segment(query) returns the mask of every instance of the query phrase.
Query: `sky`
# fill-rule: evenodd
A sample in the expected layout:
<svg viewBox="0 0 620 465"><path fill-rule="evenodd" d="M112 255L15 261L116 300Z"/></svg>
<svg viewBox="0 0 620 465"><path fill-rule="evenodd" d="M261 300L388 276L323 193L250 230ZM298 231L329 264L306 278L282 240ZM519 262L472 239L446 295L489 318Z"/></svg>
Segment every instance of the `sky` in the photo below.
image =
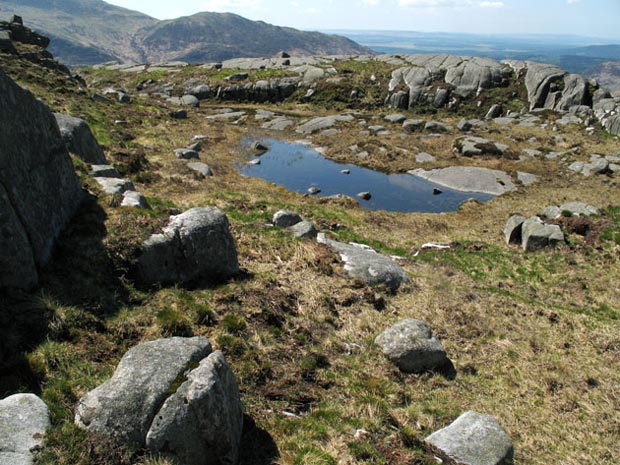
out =
<svg viewBox="0 0 620 465"><path fill-rule="evenodd" d="M563 34L620 39L620 0L384 0L163 0L104 0L109 3L142 12L159 19L170 19L205 11L232 12L253 20L261 20L273 24L308 30L348 29L353 30L397 30L429 32L496 33L518 34L529 33Z"/></svg>

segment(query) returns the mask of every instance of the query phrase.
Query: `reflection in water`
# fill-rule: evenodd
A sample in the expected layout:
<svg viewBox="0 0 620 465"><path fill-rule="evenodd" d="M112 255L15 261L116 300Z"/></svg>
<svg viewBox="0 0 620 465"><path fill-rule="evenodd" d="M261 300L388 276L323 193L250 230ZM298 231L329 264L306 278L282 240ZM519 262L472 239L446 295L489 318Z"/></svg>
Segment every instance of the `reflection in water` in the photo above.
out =
<svg viewBox="0 0 620 465"><path fill-rule="evenodd" d="M434 212L455 211L464 200L472 198L482 201L492 199L493 195L458 191L447 188L407 174L386 174L368 169L346 164L339 164L324 157L314 149L303 144L283 142L276 139L266 139L262 141L270 150L260 157L261 161L260 165L244 165L239 168L240 172L246 176L259 177L297 192L306 194L308 188L314 186L321 189L321 196L344 194L357 199L362 207L371 209L404 212ZM357 198L357 194L366 190L372 194L372 198L367 201ZM434 188L440 188L443 193L439 195L433 195ZM341 170L349 170L350 174L343 174Z"/></svg>

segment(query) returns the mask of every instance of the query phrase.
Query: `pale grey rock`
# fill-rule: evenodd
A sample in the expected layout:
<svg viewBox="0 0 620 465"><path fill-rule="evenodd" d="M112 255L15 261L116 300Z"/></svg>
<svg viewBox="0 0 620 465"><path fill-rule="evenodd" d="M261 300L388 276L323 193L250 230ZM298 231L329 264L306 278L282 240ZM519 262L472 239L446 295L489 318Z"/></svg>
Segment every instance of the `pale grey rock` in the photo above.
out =
<svg viewBox="0 0 620 465"><path fill-rule="evenodd" d="M512 215L508 220L504 228L503 233L507 244L516 243L522 243L522 226L526 219L526 218L520 215Z"/></svg>
<svg viewBox="0 0 620 465"><path fill-rule="evenodd" d="M525 80L526 87L528 94L528 100L530 103L530 110L538 108L547 108L552 109L556 106L556 101L550 101L549 96L551 84L560 80L568 73L556 66L531 62L527 62L527 70Z"/></svg>
<svg viewBox="0 0 620 465"><path fill-rule="evenodd" d="M575 74L567 74L564 78L564 83L561 97L554 107L555 110L566 111L573 107L577 107L585 103L588 92L588 85L585 79L581 75Z"/></svg>
<svg viewBox="0 0 620 465"><path fill-rule="evenodd" d="M503 107L502 106L498 104L493 104L485 116L485 119L494 119L498 118L502 115L503 111Z"/></svg>
<svg viewBox="0 0 620 465"><path fill-rule="evenodd" d="M187 164L188 168L193 171L199 175L204 177L208 177L213 176L213 173L210 167L206 164L202 162L191 162Z"/></svg>
<svg viewBox="0 0 620 465"><path fill-rule="evenodd" d="M310 134L321 131L325 129L328 129L340 122L350 122L355 120L354 116L350 115L329 115L331 116L320 117L314 118L307 122L302 124L296 128L296 132L303 134Z"/></svg>
<svg viewBox="0 0 620 465"><path fill-rule="evenodd" d="M37 450L42 447L46 433L50 426L50 420L49 411L46 405L40 398L33 394L15 394L0 401L0 462L4 465L32 465Z"/></svg>
<svg viewBox="0 0 620 465"><path fill-rule="evenodd" d="M199 366L188 374L186 379L171 396L167 398L155 416L146 437L147 448L153 451L171 454L185 465L208 465L237 464L243 425L243 410L235 377L220 351L215 351L200 362Z"/></svg>
<svg viewBox="0 0 620 465"><path fill-rule="evenodd" d="M198 159L200 154L196 151L191 149L185 148L179 148L174 150L174 154L176 158L186 160L194 159Z"/></svg>
<svg viewBox="0 0 620 465"><path fill-rule="evenodd" d="M389 122L398 124L402 123L407 119L405 115L398 113L394 114L390 114L385 116L384 119L385 120Z"/></svg>
<svg viewBox="0 0 620 465"><path fill-rule="evenodd" d="M303 221L302 217L298 214L294 212L286 210L279 210L274 214L272 218L272 222L275 226L283 228L291 227L292 226Z"/></svg>
<svg viewBox="0 0 620 465"><path fill-rule="evenodd" d="M84 120L66 115L54 113L54 116L58 125L60 132L68 150L86 163L95 164L105 164L106 161L104 153L91 131L89 126Z"/></svg>
<svg viewBox="0 0 620 465"><path fill-rule="evenodd" d="M471 130L473 126L469 120L465 119L461 119L457 125L457 129L463 132L467 132Z"/></svg>
<svg viewBox="0 0 620 465"><path fill-rule="evenodd" d="M567 212L574 216L589 216L598 215L599 213L598 209L591 205L589 205L583 202L573 202L568 202L563 204L558 207L562 213Z"/></svg>
<svg viewBox="0 0 620 465"><path fill-rule="evenodd" d="M345 264L344 267L350 277L355 279L359 279L367 284L375 286L379 285L384 286L393 291L397 290L403 282L410 282L403 269L391 259L372 250L369 250L358 245L346 244L342 243L326 238L324 234L318 234L317 241L338 253Z"/></svg>
<svg viewBox="0 0 620 465"><path fill-rule="evenodd" d="M496 156L501 156L510 150L507 145L498 143L487 139L472 136L468 136L457 140L455 144L463 156L469 157L485 155Z"/></svg>
<svg viewBox="0 0 620 465"><path fill-rule="evenodd" d="M556 124L563 126L565 126L573 124L578 125L583 123L582 119L574 115L568 114L562 116L562 118L556 120Z"/></svg>
<svg viewBox="0 0 620 465"><path fill-rule="evenodd" d="M447 124L435 121L429 121L425 124L424 128L426 131L439 132L450 132L452 128L448 125Z"/></svg>
<svg viewBox="0 0 620 465"><path fill-rule="evenodd" d="M233 111L227 112L220 113L213 115L207 116L207 120L214 121L226 121L235 120L246 116L246 112L242 111Z"/></svg>
<svg viewBox="0 0 620 465"><path fill-rule="evenodd" d="M130 190L124 192L122 201L121 206L125 207L146 209L150 210L151 208L145 196L139 192Z"/></svg>
<svg viewBox="0 0 620 465"><path fill-rule="evenodd" d="M257 109L255 115L255 120L259 121L264 120L270 120L276 116L275 113L267 110L261 109Z"/></svg>
<svg viewBox="0 0 620 465"><path fill-rule="evenodd" d="M538 180L537 176L533 174L524 172L517 172L517 180L524 186L528 186L532 184Z"/></svg>
<svg viewBox="0 0 620 465"><path fill-rule="evenodd" d="M94 164L96 165L91 165L91 170L90 172L91 176L96 177L117 178L121 177L120 173L114 167L110 165L100 165Z"/></svg>
<svg viewBox="0 0 620 465"><path fill-rule="evenodd" d="M560 218L562 215L562 210L557 206L548 206L543 210L542 215L543 217L550 220L554 220Z"/></svg>
<svg viewBox="0 0 620 465"><path fill-rule="evenodd" d="M416 154L416 162L419 163L423 163L432 162L436 161L436 157L430 154L423 152Z"/></svg>
<svg viewBox="0 0 620 465"><path fill-rule="evenodd" d="M91 431L108 436L120 443L141 447L145 445L146 436L160 407L169 395L170 388L193 363L199 362L212 352L211 345L207 339L200 337L184 338L174 337L140 344L130 349L122 358L111 379L85 395L79 402L76 410L75 419L76 424Z"/></svg>
<svg viewBox="0 0 620 465"><path fill-rule="evenodd" d="M132 182L126 179L119 178L97 177L93 179L95 179L101 187L106 194L110 195L121 194L127 191L135 191L135 188Z"/></svg>
<svg viewBox="0 0 620 465"><path fill-rule="evenodd" d="M313 238L317 237L318 232L315 226L312 222L306 221L301 221L289 227L288 230L294 237L303 238Z"/></svg>
<svg viewBox="0 0 620 465"><path fill-rule="evenodd" d="M524 221L522 228L522 247L524 251L534 251L549 247L552 247L560 243L564 242L565 238L561 228L557 225L551 225L543 223L539 217L533 217Z"/></svg>
<svg viewBox="0 0 620 465"><path fill-rule="evenodd" d="M214 280L227 279L239 273L237 252L226 215L215 207L193 208L179 215L173 216L161 234L154 234L142 244L142 253L138 259L138 275L144 283L163 284L188 283L199 279Z"/></svg>
<svg viewBox="0 0 620 465"><path fill-rule="evenodd" d="M464 465L513 465L514 449L510 438L498 422L492 416L469 411L462 415L450 425L430 435L424 440L428 449L447 464Z"/></svg>
<svg viewBox="0 0 620 465"><path fill-rule="evenodd" d="M493 119L493 122L496 124L505 126L514 124L517 120L513 117L498 117Z"/></svg>
<svg viewBox="0 0 620 465"><path fill-rule="evenodd" d="M408 119L404 121L402 125L403 129L410 132L415 132L420 131L425 128L424 127L426 123L424 120L412 119Z"/></svg>
<svg viewBox="0 0 620 465"><path fill-rule="evenodd" d="M413 319L406 319L387 329L376 337L375 342L382 350L389 360L393 363L404 373L416 373L445 367L449 362L447 355L440 341L434 337L431 330L426 323Z"/></svg>
<svg viewBox="0 0 620 465"><path fill-rule="evenodd" d="M321 189L315 186L312 186L307 189L308 194L312 195L316 195L320 193L321 191Z"/></svg>
<svg viewBox="0 0 620 465"><path fill-rule="evenodd" d="M265 123L261 126L264 129L279 131L283 131L294 124L293 121L283 116L274 118L274 119Z"/></svg>
<svg viewBox="0 0 620 465"><path fill-rule="evenodd" d="M368 126L368 130L375 134L385 130L386 129L384 126L378 125L370 125L372 126Z"/></svg>
<svg viewBox="0 0 620 465"><path fill-rule="evenodd" d="M421 168L408 171L409 174L414 175L443 186L457 190L468 192L479 192L494 195L500 195L517 189L510 176L506 173L502 171L478 167L455 166L445 168L430 170L425 170Z"/></svg>

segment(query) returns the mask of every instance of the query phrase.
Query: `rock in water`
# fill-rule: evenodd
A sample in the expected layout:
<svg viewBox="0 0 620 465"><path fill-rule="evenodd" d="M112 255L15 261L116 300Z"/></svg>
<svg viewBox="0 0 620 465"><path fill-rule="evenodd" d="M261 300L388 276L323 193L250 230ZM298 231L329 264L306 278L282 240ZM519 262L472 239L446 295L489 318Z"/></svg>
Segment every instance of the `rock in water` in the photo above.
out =
<svg viewBox="0 0 620 465"><path fill-rule="evenodd" d="M408 278L404 271L399 265L389 258L370 249L370 250L358 245L346 244L331 240L326 238L324 234L319 234L317 238L318 242L324 244L331 249L340 254L341 258L345 263L344 269L348 272L349 276L355 279L359 279L370 285L381 285L385 286L392 291L396 291L403 282L409 282Z"/></svg>
<svg viewBox="0 0 620 465"><path fill-rule="evenodd" d="M239 272L237 252L226 215L216 208L193 208L182 214L171 217L168 226L164 228L162 234L154 234L143 243L143 251L138 260L138 269L141 279L146 283L158 283L165 284L190 282L199 279L215 280L229 278Z"/></svg>
<svg viewBox="0 0 620 465"><path fill-rule="evenodd" d="M43 443L46 432L50 425L49 410L43 401L33 394L16 394L0 401L0 462L4 465L31 465L33 461L33 454Z"/></svg>
<svg viewBox="0 0 620 465"><path fill-rule="evenodd" d="M406 319L389 328L376 337L375 343L380 346L384 354L402 371L406 373L417 373L446 366L449 362L446 353L441 344L433 335L431 330L426 323L413 319Z"/></svg>
<svg viewBox="0 0 620 465"><path fill-rule="evenodd" d="M462 415L450 425L432 434L425 439L426 446L435 454L446 463L460 465L509 465L513 463L514 450L510 439L505 431L497 421L491 416L470 411Z"/></svg>
<svg viewBox="0 0 620 465"><path fill-rule="evenodd" d="M1 143L0 156L0 234L3 238L3 246L0 252L0 287L32 288L38 284L37 268L45 265L50 257L55 240L74 214L83 198L82 192L70 158L54 117L50 110L30 93L17 85L0 70L0 139Z"/></svg>
<svg viewBox="0 0 620 465"><path fill-rule="evenodd" d="M111 379L87 394L78 402L75 418L75 423L94 432L105 434L121 443L133 444L139 447L144 446L147 433L159 408L165 400L173 383L194 363L198 362L213 352L209 341L202 337L184 338L174 337L141 344L132 348L124 355Z"/></svg>
<svg viewBox="0 0 620 465"><path fill-rule="evenodd" d="M69 151L74 154L85 163L102 165L107 163L102 149L99 145L87 123L82 119L66 115L55 113L55 117L62 136Z"/></svg>
<svg viewBox="0 0 620 465"><path fill-rule="evenodd" d="M199 366L189 373L185 382L166 400L156 416L146 437L146 444L149 449L174 454L184 465L213 465L237 463L243 423L243 411L239 396L238 386L233 374L220 351L216 351L200 362Z"/></svg>

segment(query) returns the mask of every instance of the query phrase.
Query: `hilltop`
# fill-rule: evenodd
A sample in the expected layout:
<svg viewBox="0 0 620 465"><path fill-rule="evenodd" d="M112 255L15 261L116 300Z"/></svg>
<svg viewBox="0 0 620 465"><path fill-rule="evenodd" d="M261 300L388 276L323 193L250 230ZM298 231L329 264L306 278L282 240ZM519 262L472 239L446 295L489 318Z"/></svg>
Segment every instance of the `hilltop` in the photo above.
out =
<svg viewBox="0 0 620 465"><path fill-rule="evenodd" d="M3 113L0 188L3 247L0 256L0 398L30 391L43 400L26 414L48 409L50 420L21 455L37 452L38 465L177 465L167 453L189 454L193 464L209 460L211 453L196 453L196 431L225 432L223 440L205 445L219 452L235 442L240 464L434 464L442 453L428 438L470 410L492 416L501 425L499 449L518 465L617 463L620 314L620 141L619 101L591 81L553 66L447 55L301 56L224 60L218 64L103 65L70 71L45 51L46 40L15 22L0 25L0 100L12 109ZM248 162L269 166L270 139L298 145L301 141L329 160L350 164L349 172L324 173L347 185L359 165L384 173L439 179L431 198L439 205L453 183L484 180L495 192L488 201L468 200L441 213L401 213L367 208L369 199L316 194L297 192L239 172ZM169 425L170 409L203 400L201 387L186 394L207 364L219 366L215 386L239 384L229 406L214 396L216 422L187 427L199 414L180 415L181 432L167 446L158 434ZM409 319L424 321L432 331L435 353L413 371L385 356L379 333ZM137 445L118 438L141 402L152 403ZM105 387L123 358L125 390ZM102 410L122 396L129 398L107 425ZM218 226L192 241L203 220ZM0 433L0 459L14 447ZM17 416L0 414L0 428ZM479 450L478 438L466 445ZM187 437L189 447L177 447Z"/></svg>
<svg viewBox="0 0 620 465"><path fill-rule="evenodd" d="M243 56L271 56L283 50L291 54L305 55L322 54L326 55L372 53L366 48L344 37L275 26L259 21L251 21L234 14L205 12L172 20L160 21L138 12L111 5L99 0L6 0L0 6L0 15L6 19L14 13L27 18L27 25L51 38L50 50L59 60L70 66L93 64L114 60L126 62L154 63L166 61L182 60L194 62L214 61Z"/></svg>

